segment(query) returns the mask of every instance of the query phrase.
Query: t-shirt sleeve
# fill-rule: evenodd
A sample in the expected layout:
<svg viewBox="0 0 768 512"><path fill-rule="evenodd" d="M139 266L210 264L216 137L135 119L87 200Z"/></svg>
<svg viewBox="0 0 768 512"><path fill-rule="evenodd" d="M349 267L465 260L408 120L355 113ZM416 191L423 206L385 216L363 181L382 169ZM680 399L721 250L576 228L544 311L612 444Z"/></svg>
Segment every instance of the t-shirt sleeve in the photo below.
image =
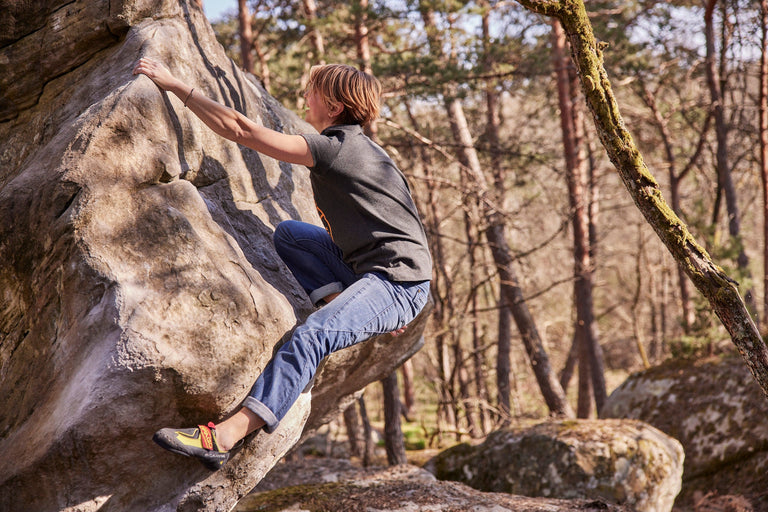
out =
<svg viewBox="0 0 768 512"><path fill-rule="evenodd" d="M341 141L336 137L320 134L302 134L308 145L314 161L314 165L311 170L319 174L325 173L330 169L332 164L337 156L341 146Z"/></svg>

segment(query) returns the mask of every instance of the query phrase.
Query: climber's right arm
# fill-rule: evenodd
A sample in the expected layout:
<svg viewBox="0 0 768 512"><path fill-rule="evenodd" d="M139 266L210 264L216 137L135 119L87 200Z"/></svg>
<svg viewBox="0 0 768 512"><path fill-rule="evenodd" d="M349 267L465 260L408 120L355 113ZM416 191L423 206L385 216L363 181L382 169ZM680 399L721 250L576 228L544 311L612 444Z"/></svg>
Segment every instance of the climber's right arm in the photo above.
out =
<svg viewBox="0 0 768 512"><path fill-rule="evenodd" d="M255 123L242 114L211 99L177 79L161 64L151 59L141 58L133 70L134 74L144 74L151 79L162 89L173 93L212 130L219 135L279 160L311 167L314 162L306 140L299 135L291 135L275 131Z"/></svg>

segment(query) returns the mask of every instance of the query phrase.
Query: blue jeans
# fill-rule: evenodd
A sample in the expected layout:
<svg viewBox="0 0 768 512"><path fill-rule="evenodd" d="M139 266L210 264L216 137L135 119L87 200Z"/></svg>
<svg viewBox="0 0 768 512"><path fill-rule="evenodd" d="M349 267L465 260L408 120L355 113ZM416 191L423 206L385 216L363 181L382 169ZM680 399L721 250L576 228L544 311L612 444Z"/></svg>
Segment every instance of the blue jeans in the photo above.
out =
<svg viewBox="0 0 768 512"><path fill-rule="evenodd" d="M274 236L275 248L315 304L330 293L340 292L339 296L309 316L304 324L296 328L290 340L281 346L254 384L243 405L264 420L268 432L273 431L312 379L322 359L334 352L381 334L392 332L410 323L420 312L428 301L429 281L415 282L394 282L375 272L358 275L343 261L341 252L323 228L297 221L285 221L278 225Z"/></svg>

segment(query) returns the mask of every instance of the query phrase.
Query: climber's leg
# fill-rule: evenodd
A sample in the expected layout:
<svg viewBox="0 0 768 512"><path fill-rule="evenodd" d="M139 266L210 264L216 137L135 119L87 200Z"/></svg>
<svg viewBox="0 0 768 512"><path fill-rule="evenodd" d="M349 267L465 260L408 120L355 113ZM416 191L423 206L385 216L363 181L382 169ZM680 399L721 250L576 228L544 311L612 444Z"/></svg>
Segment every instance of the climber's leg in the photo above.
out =
<svg viewBox="0 0 768 512"><path fill-rule="evenodd" d="M396 331L413 320L426 304L429 291L429 282L407 283L392 282L377 273L368 273L345 289L337 298L308 317L306 322L295 330L290 340L280 347L252 388L243 405L265 421L267 431L274 430L301 393L311 381L321 360L333 352L348 347L377 335Z"/></svg>
<svg viewBox="0 0 768 512"><path fill-rule="evenodd" d="M187 429L162 428L152 439L166 450L199 459L209 469L216 470L223 466L231 456L230 450L249 433L263 427L270 432L275 429L299 395L311 381L321 360L331 353L379 334L396 331L411 322L426 305L430 282L410 283L392 283L376 273L366 274L325 307L310 315L305 324L296 329L290 341L281 347L257 380L240 410L218 425L209 424Z"/></svg>
<svg viewBox="0 0 768 512"><path fill-rule="evenodd" d="M334 296L342 291L360 277L343 260L342 252L323 228L304 222L289 220L280 223L276 228L273 239L277 253L289 268L298 282L305 290L313 304L318 305L328 296Z"/></svg>

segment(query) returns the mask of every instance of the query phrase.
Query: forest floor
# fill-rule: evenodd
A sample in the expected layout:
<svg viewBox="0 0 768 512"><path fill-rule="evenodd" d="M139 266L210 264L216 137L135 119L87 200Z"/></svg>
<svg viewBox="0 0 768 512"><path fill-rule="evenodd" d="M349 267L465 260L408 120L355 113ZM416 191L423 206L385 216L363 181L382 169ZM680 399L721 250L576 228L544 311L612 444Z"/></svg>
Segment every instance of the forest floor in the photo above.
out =
<svg viewBox="0 0 768 512"><path fill-rule="evenodd" d="M377 448L372 464L364 468L361 461L357 456L350 459L339 459L314 456L316 455L305 456L300 460L286 461L286 469L278 465L257 488L255 492L266 491L300 485L314 484L347 479L358 479L375 472L384 470L387 466L386 455L382 449ZM734 494L727 493L727 485L719 491L710 489L687 488L685 483L672 512L768 512L768 489L763 496ZM441 450L437 449L412 450L407 453L409 465L421 467ZM752 478L761 478L758 474Z"/></svg>
<svg viewBox="0 0 768 512"><path fill-rule="evenodd" d="M707 478L684 483L672 512L768 512L768 487L762 494L748 491L742 493L740 489L761 489L760 481L765 482L765 474L752 474L747 470L745 474L736 475L729 473L721 475L711 475ZM361 473L387 467L386 451L380 443L375 447L373 457L368 468L364 467L359 457L349 457L346 437L343 426L332 424L321 429L317 436L306 443L302 456L294 455L288 458L291 465L291 470L282 482L279 470L268 479L270 488L295 485L297 481L305 483L321 478L316 474L319 458L333 467L334 459L344 459L342 465L351 477L353 469ZM407 449L408 464L422 468L429 460L450 446L451 442L444 440L439 448ZM543 418L531 419L526 421L532 425L541 422ZM373 424L374 430L380 430L384 425ZM482 438L469 441L473 444L482 442ZM735 487L734 478L738 480L739 485Z"/></svg>

